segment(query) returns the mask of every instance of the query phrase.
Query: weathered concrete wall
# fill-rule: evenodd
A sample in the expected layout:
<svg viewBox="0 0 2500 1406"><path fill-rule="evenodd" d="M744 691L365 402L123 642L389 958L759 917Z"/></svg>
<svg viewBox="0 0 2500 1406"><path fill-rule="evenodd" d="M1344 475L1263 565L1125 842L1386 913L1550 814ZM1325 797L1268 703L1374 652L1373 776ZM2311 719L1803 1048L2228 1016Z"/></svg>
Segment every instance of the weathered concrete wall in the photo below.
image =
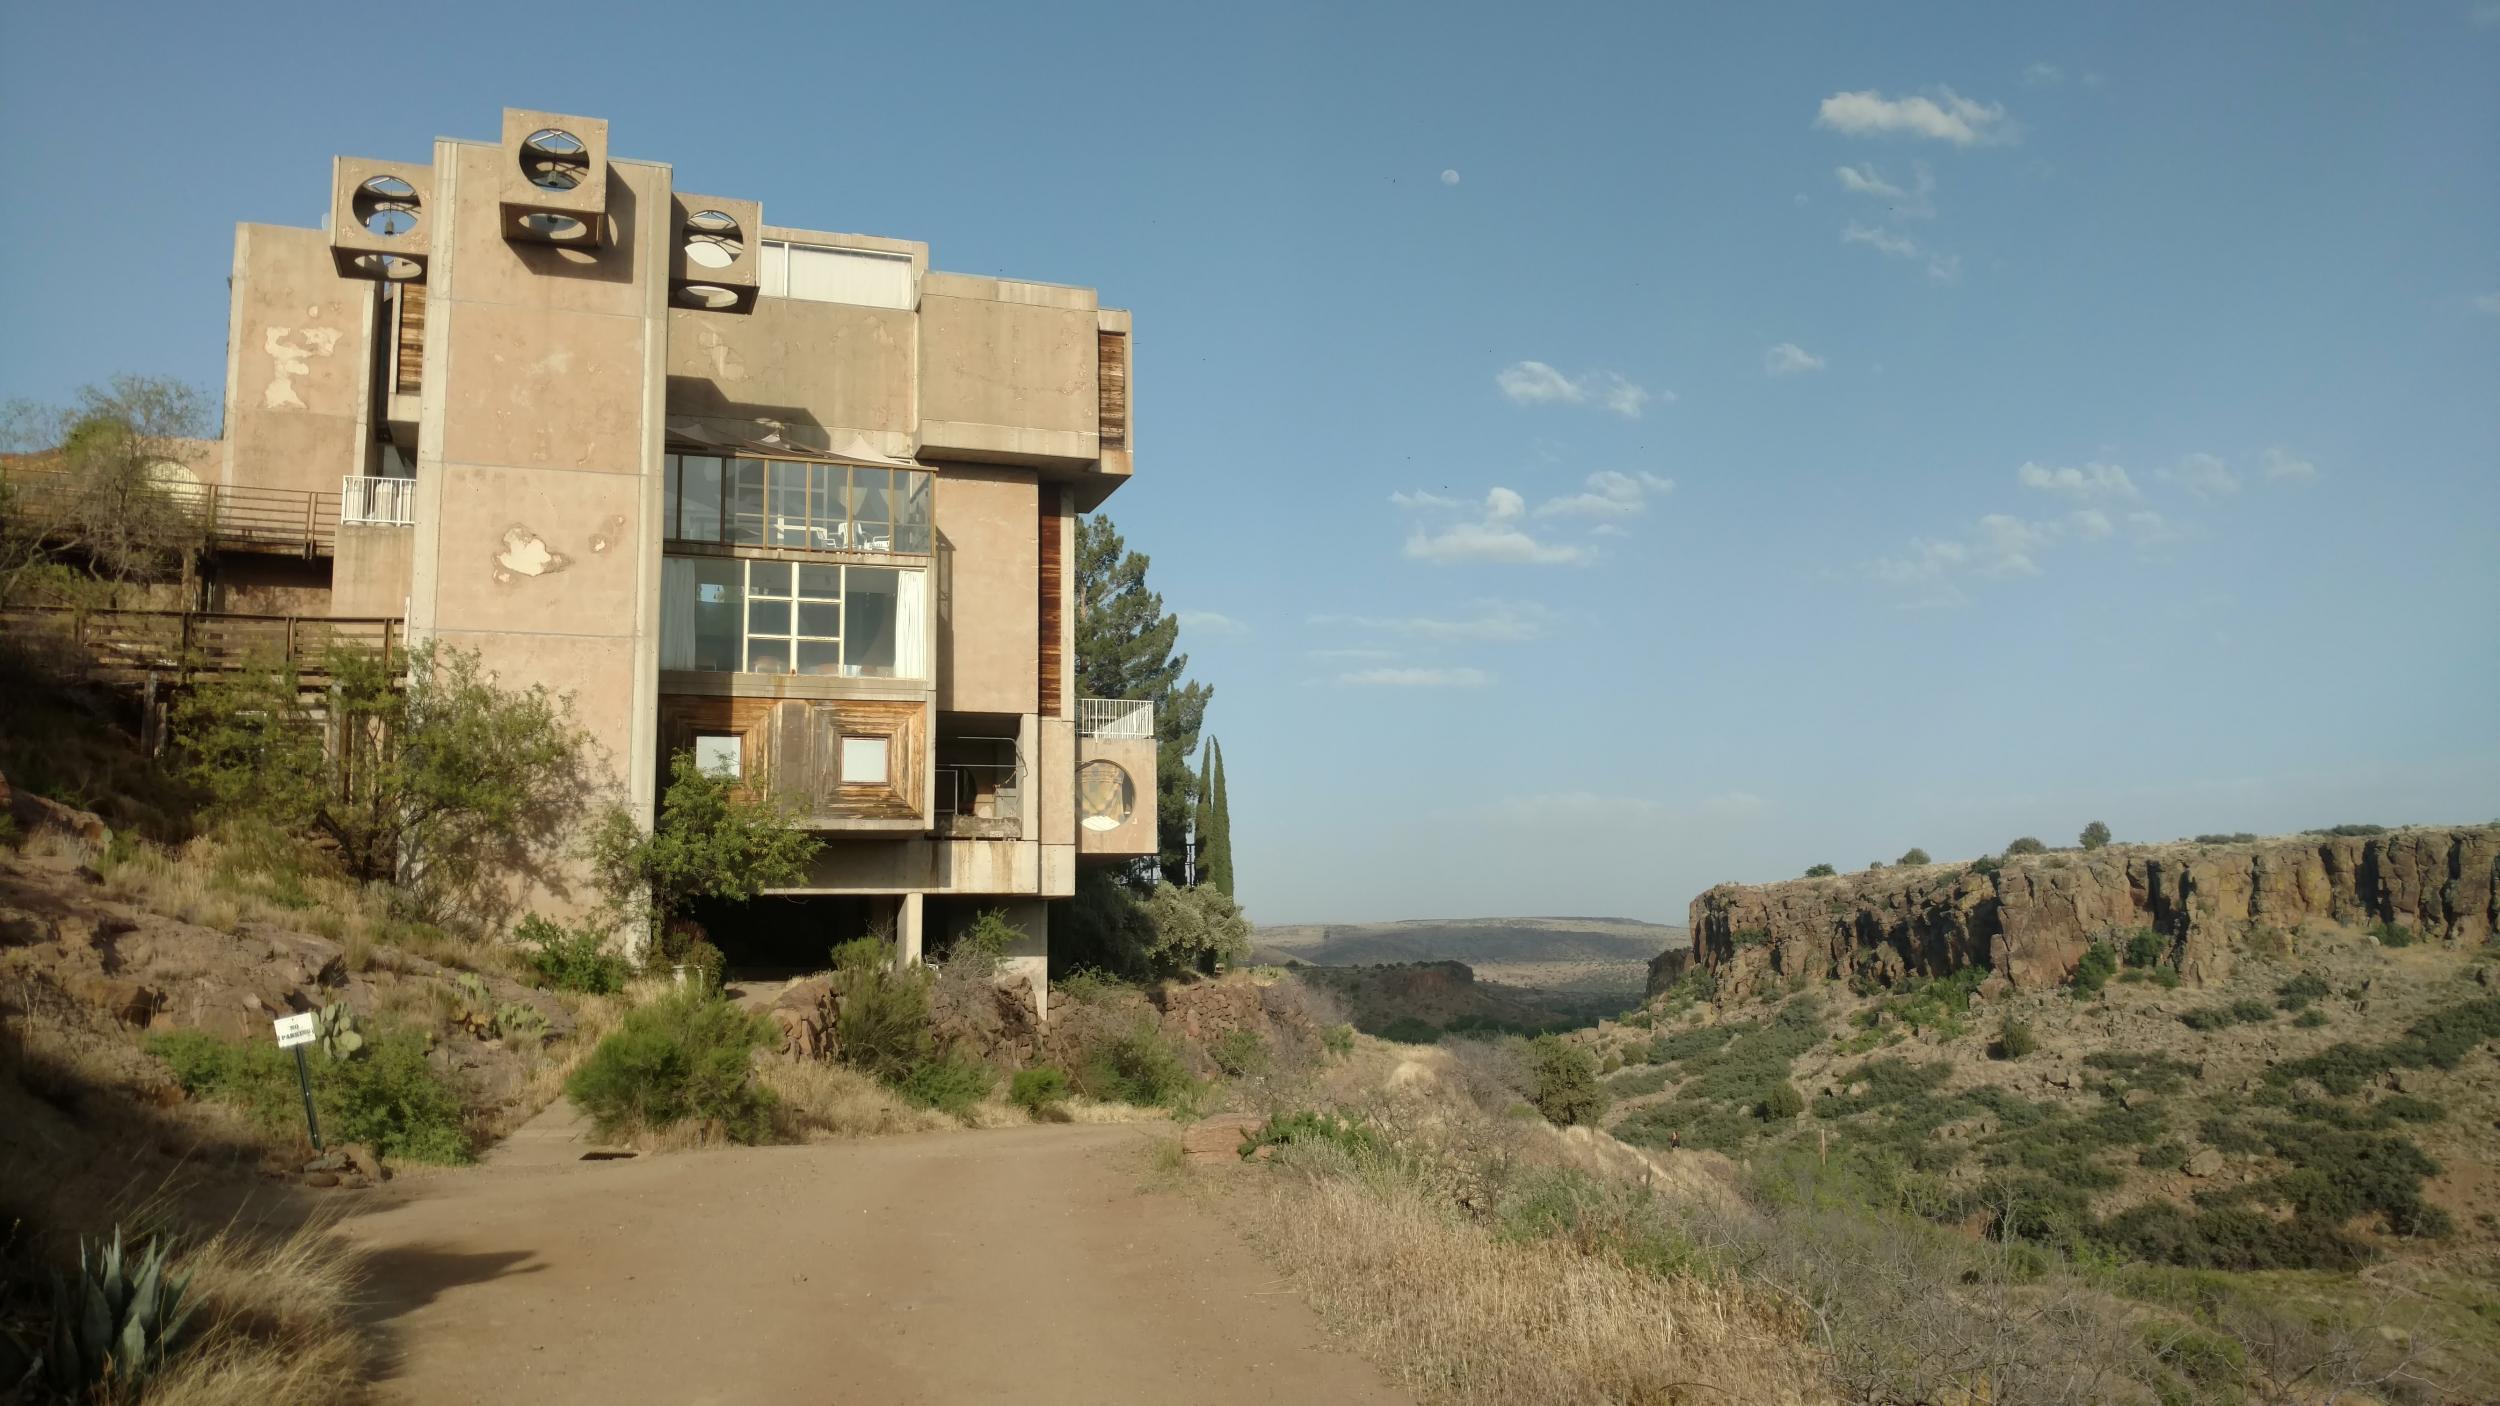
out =
<svg viewBox="0 0 2500 1406"><path fill-rule="evenodd" d="M365 472L365 445L359 431L365 412L373 283L338 276L326 236L316 230L239 224L231 278L224 463L201 476L231 485L337 493L343 476Z"/></svg>
<svg viewBox="0 0 2500 1406"><path fill-rule="evenodd" d="M407 612L415 534L411 528L343 525L338 532L332 573L328 614L343 618L378 617L404 618Z"/></svg>
<svg viewBox="0 0 2500 1406"><path fill-rule="evenodd" d="M983 460L1090 463L1099 457L1096 299L1089 290L931 272L924 281L920 319L920 435L925 455Z"/></svg>
<svg viewBox="0 0 2500 1406"><path fill-rule="evenodd" d="M670 413L751 420L759 416L826 427L837 445L853 434L866 436L879 453L901 457L913 450L917 318L909 311L772 297L759 299L752 313L739 315L673 310L668 322L668 408Z"/></svg>
<svg viewBox="0 0 2500 1406"><path fill-rule="evenodd" d="M2205 982L2226 975L2239 939L2260 926L2295 934L2304 924L2398 922L2438 941L2482 943L2500 926L2500 827L2413 828L2371 837L2299 836L2228 845L2116 846L2097 851L2014 858L1993 875L1959 865L1932 865L1755 886L1721 885L1691 901L1695 961L1720 971L1722 988L1741 994L1773 975L1940 975L1973 965L1990 967L2019 987L2048 987L2066 979L2090 943L2103 936L2147 927L2172 939L2183 976Z"/></svg>
<svg viewBox="0 0 2500 1406"><path fill-rule="evenodd" d="M949 465L939 472L935 486L935 519L943 550L944 592L938 615L937 707L951 711L1022 714L1037 712L1039 615L1038 488L1030 472Z"/></svg>

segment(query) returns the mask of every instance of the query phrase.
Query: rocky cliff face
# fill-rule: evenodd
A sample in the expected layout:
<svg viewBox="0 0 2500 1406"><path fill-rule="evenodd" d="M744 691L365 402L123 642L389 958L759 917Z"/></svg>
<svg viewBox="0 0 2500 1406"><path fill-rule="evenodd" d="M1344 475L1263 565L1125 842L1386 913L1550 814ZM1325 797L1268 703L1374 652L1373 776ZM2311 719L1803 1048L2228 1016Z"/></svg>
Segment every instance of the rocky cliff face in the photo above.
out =
<svg viewBox="0 0 2500 1406"><path fill-rule="evenodd" d="M2201 983L2227 974L2234 950L2248 934L2268 927L2290 935L2311 922L2359 925L2392 920L2431 940L2480 944L2500 928L2500 826L2409 829L2368 837L2286 837L2239 844L2132 846L2014 858L1993 874L1961 864L1930 865L1754 886L1721 885L1690 903L1694 962L1719 972L1723 990L1741 996L1770 976L1940 975L1972 965L1987 966L2017 987L2048 987L2064 980L2093 940L2147 927L2170 939L2183 977Z"/></svg>

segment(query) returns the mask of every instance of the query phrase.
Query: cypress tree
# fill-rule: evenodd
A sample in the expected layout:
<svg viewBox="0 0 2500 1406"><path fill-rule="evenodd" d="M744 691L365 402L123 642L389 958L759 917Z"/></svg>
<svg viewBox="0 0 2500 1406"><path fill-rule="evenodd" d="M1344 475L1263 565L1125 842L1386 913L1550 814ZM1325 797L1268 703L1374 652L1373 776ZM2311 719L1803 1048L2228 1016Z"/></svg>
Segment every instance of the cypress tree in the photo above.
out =
<svg viewBox="0 0 2500 1406"><path fill-rule="evenodd" d="M1234 895L1235 878L1229 828L1228 800L1220 743L1209 738L1207 768L1211 775L1205 802L1207 818L1201 832L1201 849L1204 859L1201 869L1202 882L1213 885L1228 898Z"/></svg>

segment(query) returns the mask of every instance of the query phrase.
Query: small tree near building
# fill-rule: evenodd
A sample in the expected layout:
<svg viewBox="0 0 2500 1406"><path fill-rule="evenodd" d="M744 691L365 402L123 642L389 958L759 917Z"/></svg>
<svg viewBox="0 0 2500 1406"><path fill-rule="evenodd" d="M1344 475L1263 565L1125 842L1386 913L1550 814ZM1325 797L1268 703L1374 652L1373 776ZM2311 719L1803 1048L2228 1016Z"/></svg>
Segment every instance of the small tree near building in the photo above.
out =
<svg viewBox="0 0 2500 1406"><path fill-rule="evenodd" d="M612 906L651 937L699 898L749 902L765 888L798 882L821 844L816 836L797 827L794 815L770 798L750 792L735 777L706 774L687 750L672 756L670 781L654 828L646 835L623 808L611 808L591 836L588 851Z"/></svg>
<svg viewBox="0 0 2500 1406"><path fill-rule="evenodd" d="M2103 848L2111 842L2112 832L2105 823L2096 820L2088 824L2081 833L2080 840L2082 848L2088 851Z"/></svg>
<svg viewBox="0 0 2500 1406"><path fill-rule="evenodd" d="M1897 862L1902 867L1923 866L1932 862L1928 853L1922 848L1914 846L1901 856Z"/></svg>
<svg viewBox="0 0 2500 1406"><path fill-rule="evenodd" d="M2009 856L2044 854L2046 850L2044 843L2035 837L2018 837L2006 847L2005 854Z"/></svg>
<svg viewBox="0 0 2500 1406"><path fill-rule="evenodd" d="M1607 1105L1607 1095L1598 1081L1597 1062L1588 1049L1549 1034L1537 1037L1530 1045L1531 1102L1547 1120L1561 1126L1597 1123Z"/></svg>

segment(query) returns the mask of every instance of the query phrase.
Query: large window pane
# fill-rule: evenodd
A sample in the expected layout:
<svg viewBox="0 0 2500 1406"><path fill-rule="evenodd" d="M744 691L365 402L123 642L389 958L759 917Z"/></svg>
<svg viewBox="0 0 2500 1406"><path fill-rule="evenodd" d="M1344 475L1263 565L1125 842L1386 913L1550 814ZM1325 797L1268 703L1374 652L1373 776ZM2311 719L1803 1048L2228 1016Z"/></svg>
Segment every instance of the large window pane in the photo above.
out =
<svg viewBox="0 0 2500 1406"><path fill-rule="evenodd" d="M807 602L798 607L798 634L822 638L833 638L841 633L841 605L831 602L821 603Z"/></svg>
<svg viewBox="0 0 2500 1406"><path fill-rule="evenodd" d="M730 496L731 516L729 540L738 544L760 545L765 541L765 465L762 461L741 459L734 461Z"/></svg>
<svg viewBox="0 0 2500 1406"><path fill-rule="evenodd" d="M741 585L742 564L733 560L695 559L693 563L695 583L694 625L695 637L693 669L715 672L735 672L741 667L743 608Z"/></svg>
<svg viewBox="0 0 2500 1406"><path fill-rule="evenodd" d="M926 553L931 550L933 476L926 473L897 470L896 477L901 498L894 549L899 552Z"/></svg>
<svg viewBox="0 0 2500 1406"><path fill-rule="evenodd" d="M791 593L792 567L788 562L756 561L748 563L748 593L755 596L788 597Z"/></svg>
<svg viewBox="0 0 2500 1406"><path fill-rule="evenodd" d="M807 492L808 482L807 465L781 462L772 464L768 489L771 520L768 538L775 546L810 548L816 545L810 527Z"/></svg>
<svg viewBox="0 0 2500 1406"><path fill-rule="evenodd" d="M746 672L765 674L780 674L789 672L789 642L785 639L756 638L749 641L747 651Z"/></svg>
<svg viewBox="0 0 2500 1406"><path fill-rule="evenodd" d="M799 565L798 570L799 594L806 598L821 600L839 600L841 593L841 567L832 565Z"/></svg>
<svg viewBox="0 0 2500 1406"><path fill-rule="evenodd" d="M833 641L799 640L796 645L797 672L815 675L833 675L839 672L839 644Z"/></svg>
<svg viewBox="0 0 2500 1406"><path fill-rule="evenodd" d="M791 606L788 601L751 598L748 602L747 626L749 635L786 635L790 634Z"/></svg>
<svg viewBox="0 0 2500 1406"><path fill-rule="evenodd" d="M844 658L850 672L877 677L893 677L896 664L898 572L888 568L851 567L847 571L847 593L844 605Z"/></svg>
<svg viewBox="0 0 2500 1406"><path fill-rule="evenodd" d="M713 542L721 540L722 461L717 456L681 455L676 536L683 540Z"/></svg>
<svg viewBox="0 0 2500 1406"><path fill-rule="evenodd" d="M852 519L852 546L859 550L892 551L890 484L892 473L886 469L853 469L850 497L850 515Z"/></svg>

